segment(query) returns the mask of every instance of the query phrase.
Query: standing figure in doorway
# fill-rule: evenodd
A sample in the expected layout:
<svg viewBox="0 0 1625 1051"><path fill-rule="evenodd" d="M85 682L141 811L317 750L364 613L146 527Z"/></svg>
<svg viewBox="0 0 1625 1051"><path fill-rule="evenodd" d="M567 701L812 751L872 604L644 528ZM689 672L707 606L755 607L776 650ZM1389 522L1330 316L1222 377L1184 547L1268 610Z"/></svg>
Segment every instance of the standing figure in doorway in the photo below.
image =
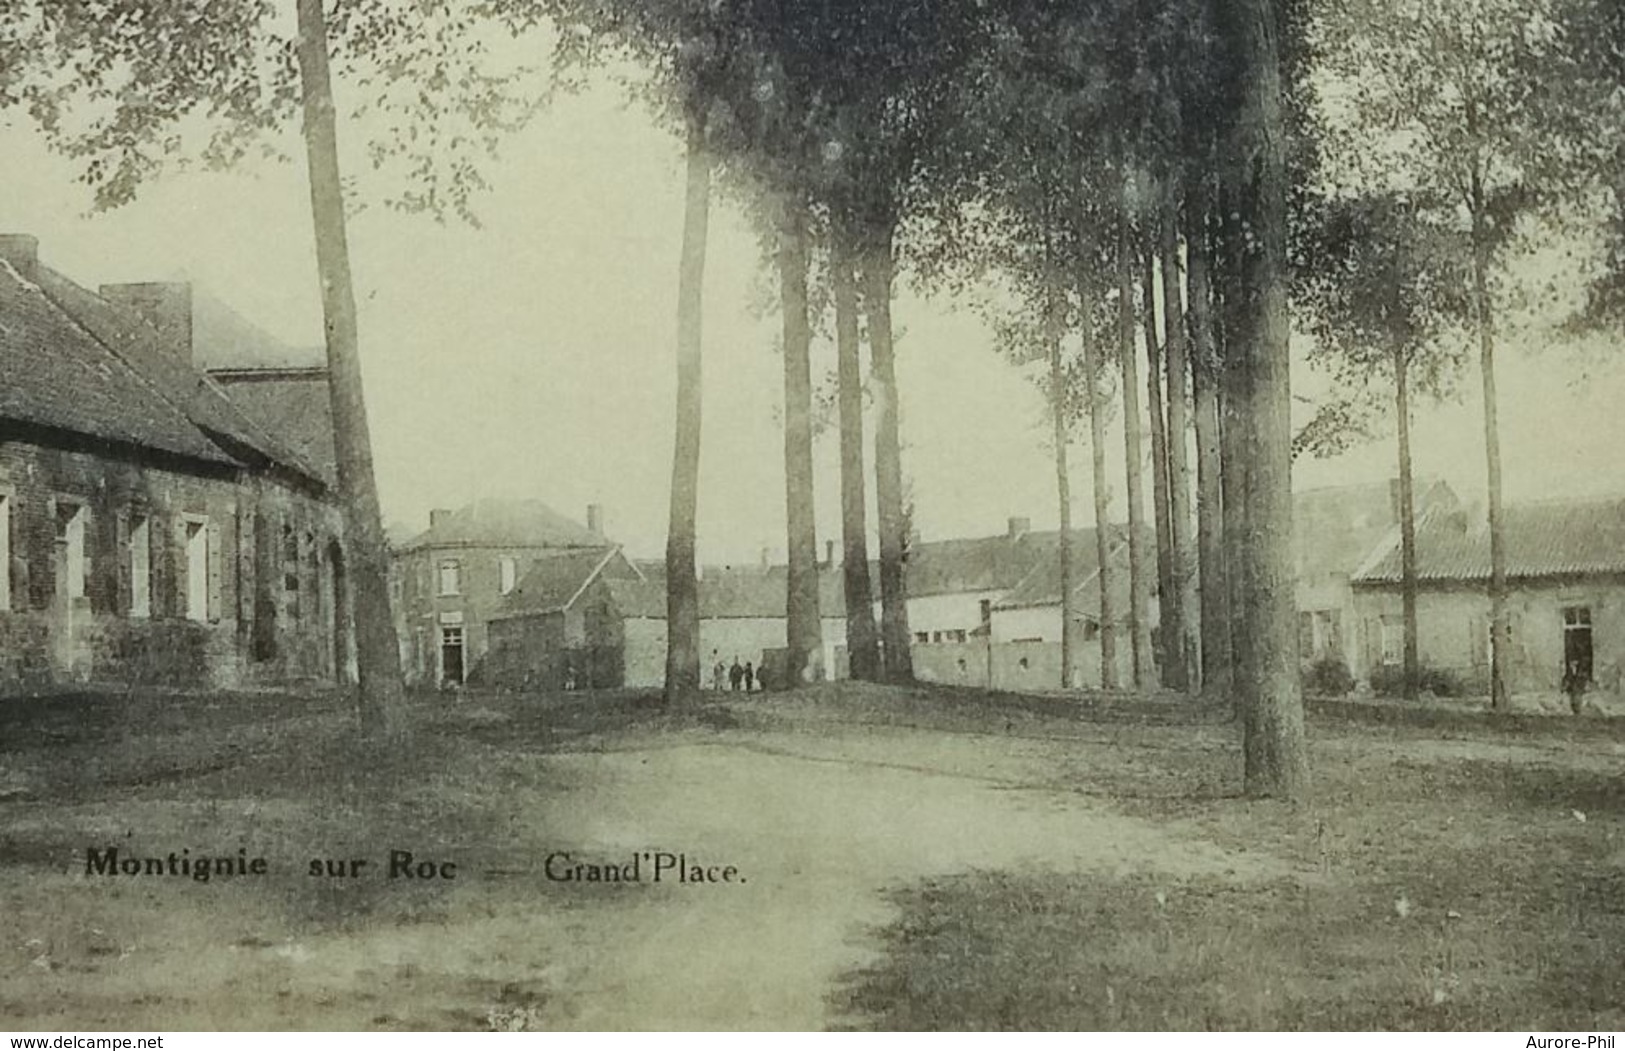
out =
<svg viewBox="0 0 1625 1051"><path fill-rule="evenodd" d="M1586 677L1578 660L1569 660L1562 682L1562 689L1568 697L1572 714L1577 716L1582 714L1585 693L1587 685Z"/></svg>

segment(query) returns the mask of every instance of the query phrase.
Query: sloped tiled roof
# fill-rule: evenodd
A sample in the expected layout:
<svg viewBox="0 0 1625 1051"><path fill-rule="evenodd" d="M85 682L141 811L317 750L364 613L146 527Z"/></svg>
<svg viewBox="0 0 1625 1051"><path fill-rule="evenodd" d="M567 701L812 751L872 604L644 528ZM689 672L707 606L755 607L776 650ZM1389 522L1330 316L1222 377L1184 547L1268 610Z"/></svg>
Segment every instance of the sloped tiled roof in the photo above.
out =
<svg viewBox="0 0 1625 1051"><path fill-rule="evenodd" d="M473 546L514 547L605 548L607 539L558 513L539 500L527 499L484 499L468 505L446 516L442 521L408 541L402 548L407 551L428 547L469 547Z"/></svg>
<svg viewBox="0 0 1625 1051"><path fill-rule="evenodd" d="M623 618L636 619L665 619L667 609L666 590L663 581L652 579L618 579L606 581L613 603Z"/></svg>
<svg viewBox="0 0 1625 1051"><path fill-rule="evenodd" d="M1503 515L1508 577L1512 579L1571 577L1604 574L1625 574L1625 498L1551 501L1506 506ZM1425 582L1486 583L1491 575L1487 527L1481 523L1468 523L1463 514L1429 513L1418 523L1418 579ZM1354 577L1354 583L1371 585L1394 584L1401 582L1401 555L1397 538Z"/></svg>
<svg viewBox="0 0 1625 1051"><path fill-rule="evenodd" d="M326 368L299 369L264 368L235 370L210 375L226 391L231 401L259 426L282 438L319 477L330 486L337 485L337 469Z"/></svg>
<svg viewBox="0 0 1625 1051"><path fill-rule="evenodd" d="M1055 543L1045 545L1027 576L1015 587L995 603L995 609L1011 609L1059 605L1061 601L1059 535L1054 533ZM1072 549L1075 600L1084 611L1091 601L1097 609L1099 598L1098 583L1099 574L1098 553L1095 529L1074 530ZM1118 585L1127 581L1128 565L1126 527L1113 526L1110 533L1111 563L1114 570L1114 597L1120 589ZM1154 538L1148 537L1145 549L1151 559L1155 558ZM1148 562L1147 571L1154 571L1154 565Z"/></svg>
<svg viewBox="0 0 1625 1051"><path fill-rule="evenodd" d="M1019 585L1046 552L1056 550L1058 545L1058 531L1027 532L1014 536L1005 534L976 538L938 540L914 543L908 552L906 570L908 594L912 598L986 591L1006 591Z"/></svg>
<svg viewBox="0 0 1625 1051"><path fill-rule="evenodd" d="M160 337L141 316L108 301L44 266L39 266L36 283L62 312L183 408L193 424L215 438L237 447L234 451L287 466L316 478L314 467L290 448L289 443L249 418L215 383L194 368L176 348L163 346Z"/></svg>
<svg viewBox="0 0 1625 1051"><path fill-rule="evenodd" d="M160 450L207 462L230 464L239 462L200 430L189 413L195 394L194 382L172 390L162 375L149 375L135 362L116 353L89 327L80 321L57 296L70 288L99 303L98 298L39 265L31 281L0 259L0 416L128 445Z"/></svg>
<svg viewBox="0 0 1625 1051"><path fill-rule="evenodd" d="M532 560L513 592L504 599L500 616L555 612L566 609L596 578L638 581L638 572L614 545L595 548L562 549Z"/></svg>
<svg viewBox="0 0 1625 1051"><path fill-rule="evenodd" d="M758 569L706 568L698 584L701 619L773 619L786 617L788 570L783 566L774 566L767 570ZM666 592L664 579L652 577L641 581L609 581L611 594L622 615L631 618L664 619L666 615ZM823 618L842 618L845 614L843 586L839 570L824 569L819 572L820 613Z"/></svg>

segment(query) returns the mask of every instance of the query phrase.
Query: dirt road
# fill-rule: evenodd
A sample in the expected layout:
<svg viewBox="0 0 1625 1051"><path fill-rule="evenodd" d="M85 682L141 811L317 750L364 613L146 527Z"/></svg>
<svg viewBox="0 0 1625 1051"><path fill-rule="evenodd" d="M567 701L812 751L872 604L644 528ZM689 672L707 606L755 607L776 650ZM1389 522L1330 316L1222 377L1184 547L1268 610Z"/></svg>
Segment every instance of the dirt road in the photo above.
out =
<svg viewBox="0 0 1625 1051"><path fill-rule="evenodd" d="M833 705L775 700L737 705L741 726L630 729L532 751L512 721L520 709L460 708L453 750L392 809L363 816L262 769L239 780L236 767L213 772L214 746L199 738L199 777L171 773L139 795L87 781L79 803L42 791L8 802L4 822L15 855L0 871L0 1025L26 1030L116 1029L815 1028L842 1024L831 994L880 947L875 931L897 917L887 890L974 868L1058 872L1270 875L1282 865L1273 858L1229 852L1195 832L1112 813L1100 800L1070 790L1069 765L1081 761L1079 743L1039 731L998 734L1007 719L976 716L972 733L865 724ZM84 844L112 842L156 852L243 842L270 856L275 872L261 881L112 880L84 875ZM568 852L579 862L625 863L632 855L663 850L705 867L734 866L740 882L704 885L652 884L616 885L549 882L543 871L548 854ZM304 857L369 857L396 845L460 864L458 879L429 888L381 878L310 880ZM61 765L48 741L28 761L41 771ZM140 746L107 754L135 758Z"/></svg>
<svg viewBox="0 0 1625 1051"><path fill-rule="evenodd" d="M740 885L640 887L635 895L604 895L586 887L559 934L573 949L548 975L557 997L549 1023L586 1028L820 1028L843 1021L831 1016L828 997L842 974L866 961L872 929L893 918L885 890L919 878L977 868L1260 874L1276 869L1271 859L1225 852L1210 843L1179 838L1147 822L1111 814L1080 796L1040 785L1053 772L1062 744L903 730L850 729L817 735L731 734L713 743L645 743L621 751L567 756L558 768L591 788L551 800L542 819L556 842L579 858L618 860L643 849L681 852L705 864L735 865L746 881Z"/></svg>

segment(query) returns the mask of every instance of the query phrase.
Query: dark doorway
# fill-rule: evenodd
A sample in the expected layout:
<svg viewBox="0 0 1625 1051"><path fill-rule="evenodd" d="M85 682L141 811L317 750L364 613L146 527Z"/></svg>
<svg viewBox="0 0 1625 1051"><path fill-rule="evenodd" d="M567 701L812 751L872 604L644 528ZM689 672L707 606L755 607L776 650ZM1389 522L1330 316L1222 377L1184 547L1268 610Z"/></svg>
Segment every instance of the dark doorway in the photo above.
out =
<svg viewBox="0 0 1625 1051"><path fill-rule="evenodd" d="M464 632L462 627L442 627L441 632L441 685L461 685L464 680Z"/></svg>
<svg viewBox="0 0 1625 1051"><path fill-rule="evenodd" d="M1591 683L1593 675L1593 655L1591 613L1590 607L1567 607L1563 612L1564 669L1566 675L1571 669L1576 672L1582 682Z"/></svg>

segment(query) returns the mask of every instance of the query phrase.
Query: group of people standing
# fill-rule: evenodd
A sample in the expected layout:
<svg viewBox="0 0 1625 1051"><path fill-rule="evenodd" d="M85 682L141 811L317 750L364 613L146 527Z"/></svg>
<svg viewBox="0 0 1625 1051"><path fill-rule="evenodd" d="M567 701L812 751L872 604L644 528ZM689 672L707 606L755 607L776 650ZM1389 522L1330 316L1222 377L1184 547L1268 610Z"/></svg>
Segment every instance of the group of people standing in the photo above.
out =
<svg viewBox="0 0 1625 1051"><path fill-rule="evenodd" d="M765 666L759 670L748 660L741 665L738 656L735 656L731 665L726 665L716 650L713 650L712 689L721 692L725 686L735 692L754 692L766 690Z"/></svg>

